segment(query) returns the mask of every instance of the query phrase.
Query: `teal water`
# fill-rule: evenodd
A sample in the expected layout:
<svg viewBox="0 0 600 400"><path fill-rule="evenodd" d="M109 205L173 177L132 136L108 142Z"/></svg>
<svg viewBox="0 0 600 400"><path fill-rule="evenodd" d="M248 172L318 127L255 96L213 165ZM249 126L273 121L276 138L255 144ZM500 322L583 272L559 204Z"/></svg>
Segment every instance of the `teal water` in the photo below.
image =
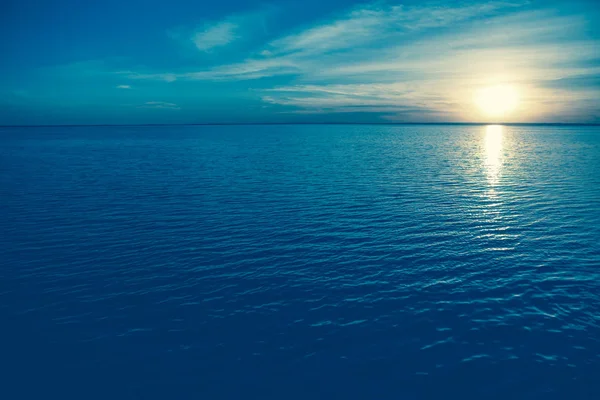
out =
<svg viewBox="0 0 600 400"><path fill-rule="evenodd" d="M441 399L600 399L600 127L531 126L281 126L0 128L0 270L1 356L4 367L0 398L123 399Z"/></svg>

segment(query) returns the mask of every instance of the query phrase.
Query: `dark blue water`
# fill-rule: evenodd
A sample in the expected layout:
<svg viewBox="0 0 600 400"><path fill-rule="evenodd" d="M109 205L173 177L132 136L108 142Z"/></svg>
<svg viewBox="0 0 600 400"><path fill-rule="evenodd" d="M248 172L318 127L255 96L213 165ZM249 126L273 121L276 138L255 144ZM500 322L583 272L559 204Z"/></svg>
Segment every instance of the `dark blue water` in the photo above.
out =
<svg viewBox="0 0 600 400"><path fill-rule="evenodd" d="M221 127L56 128L4 129L0 130L0 366L0 399L600 399L600 127L369 126L225 126Z"/></svg>

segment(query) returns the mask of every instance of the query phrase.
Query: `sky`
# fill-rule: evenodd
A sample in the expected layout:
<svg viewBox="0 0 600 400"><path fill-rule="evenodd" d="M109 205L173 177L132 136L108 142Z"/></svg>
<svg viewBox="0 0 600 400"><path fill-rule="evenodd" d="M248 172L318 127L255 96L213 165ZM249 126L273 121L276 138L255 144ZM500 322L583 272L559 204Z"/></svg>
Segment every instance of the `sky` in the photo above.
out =
<svg viewBox="0 0 600 400"><path fill-rule="evenodd" d="M206 1L105 0L97 3L78 0L2 0L0 4L0 125L244 123L297 123L486 122L600 123L600 0L415 1L351 1L329 0L278 1L232 0Z"/></svg>

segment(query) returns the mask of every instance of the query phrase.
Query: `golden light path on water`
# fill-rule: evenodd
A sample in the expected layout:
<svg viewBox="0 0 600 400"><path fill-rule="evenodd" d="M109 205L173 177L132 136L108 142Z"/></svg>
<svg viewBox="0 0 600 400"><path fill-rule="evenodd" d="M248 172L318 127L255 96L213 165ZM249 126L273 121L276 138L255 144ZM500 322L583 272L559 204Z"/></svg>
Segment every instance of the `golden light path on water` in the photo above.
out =
<svg viewBox="0 0 600 400"><path fill-rule="evenodd" d="M479 211L486 222L487 226L486 232L484 237L490 242L494 241L495 245L489 247L489 251L506 251L515 249L511 245L507 245L506 240L510 240L513 236L506 234L511 224L511 217L507 214L504 205L504 197L500 189L504 165L504 138L504 127L500 125L489 125L483 130L481 140L482 140L481 153L482 167L488 187L484 190L479 207Z"/></svg>
<svg viewBox="0 0 600 400"><path fill-rule="evenodd" d="M504 128L499 125L488 125L485 130L484 147L485 151L484 164L486 171L488 184L493 187L492 188L498 185L502 166L503 140Z"/></svg>

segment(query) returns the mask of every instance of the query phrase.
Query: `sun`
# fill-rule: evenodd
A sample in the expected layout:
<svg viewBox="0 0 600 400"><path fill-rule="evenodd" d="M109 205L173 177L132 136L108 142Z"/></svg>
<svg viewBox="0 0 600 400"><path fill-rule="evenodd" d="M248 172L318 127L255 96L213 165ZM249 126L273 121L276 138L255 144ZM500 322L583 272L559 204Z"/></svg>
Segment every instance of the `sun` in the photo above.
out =
<svg viewBox="0 0 600 400"><path fill-rule="evenodd" d="M491 117L504 117L508 115L517 108L519 101L518 91L512 86L506 85L498 85L484 88L478 91L475 96L475 103L484 114Z"/></svg>

